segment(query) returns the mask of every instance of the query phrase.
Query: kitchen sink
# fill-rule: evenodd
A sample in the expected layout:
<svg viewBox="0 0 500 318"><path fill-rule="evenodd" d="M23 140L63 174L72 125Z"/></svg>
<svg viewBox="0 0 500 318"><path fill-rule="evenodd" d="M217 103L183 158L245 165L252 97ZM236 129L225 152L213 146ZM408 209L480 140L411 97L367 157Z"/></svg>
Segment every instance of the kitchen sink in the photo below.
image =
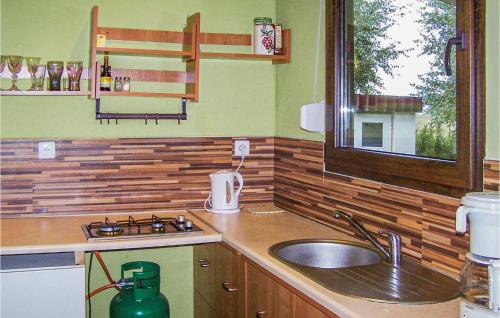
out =
<svg viewBox="0 0 500 318"><path fill-rule="evenodd" d="M298 240L296 241L288 241L277 244L272 247L270 251L274 257L286 262L304 266L320 268L339 268L377 264L383 261L383 255L373 248L366 245L352 242L327 240Z"/></svg>
<svg viewBox="0 0 500 318"><path fill-rule="evenodd" d="M428 304L444 302L460 296L459 281L430 269L409 259L405 259L397 266L385 261L384 255L377 248L360 243L347 241L320 239L283 241L270 247L269 251L270 255L330 290L343 295L377 302L407 304Z"/></svg>

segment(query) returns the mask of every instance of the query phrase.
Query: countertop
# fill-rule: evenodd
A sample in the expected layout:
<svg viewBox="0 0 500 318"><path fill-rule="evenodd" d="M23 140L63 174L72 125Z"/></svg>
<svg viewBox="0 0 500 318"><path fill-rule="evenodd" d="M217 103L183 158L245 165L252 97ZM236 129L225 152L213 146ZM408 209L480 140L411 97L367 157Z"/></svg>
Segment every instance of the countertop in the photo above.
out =
<svg viewBox="0 0 500 318"><path fill-rule="evenodd" d="M438 304L428 305L405 305L377 303L344 296L331 291L270 256L267 249L274 244L285 240L313 238L336 239L354 241L352 237L325 226L289 212L255 215L244 210L240 213L227 215L215 214L202 211L153 212L159 216L168 216L185 215L204 230L204 234L197 235L127 240L115 240L107 242L88 242L80 226L104 218L102 214L97 215L44 217L0 218L0 255L19 254L129 249L196 244L223 241L284 281L300 290L306 295L334 313L342 317L369 317L374 318L403 317L408 318L451 317L456 318L459 314L459 299ZM107 215L111 221L125 218L126 214L112 214ZM152 211L142 215L151 215ZM135 216L141 214L131 213Z"/></svg>
<svg viewBox="0 0 500 318"><path fill-rule="evenodd" d="M217 231L223 233L223 241L247 257L284 281L298 289L317 302L334 313L342 317L362 317L379 318L398 317L413 318L446 317L455 318L459 316L459 299L442 303L429 305L410 305L386 304L357 299L341 295L331 291L270 256L268 252L269 247L276 243L288 240L313 238L328 239L335 239L353 241L352 237L325 226L289 212L256 215L244 211L237 214L214 214L202 211L193 211L194 215L209 224Z"/></svg>
<svg viewBox="0 0 500 318"><path fill-rule="evenodd" d="M205 232L201 234L182 236L171 236L151 238L144 238L129 240L119 240L92 242L88 242L80 226L95 221L100 221L104 219L105 215L99 215L43 217L0 218L0 255L42 253L71 252L102 250L132 249L165 246L187 245L221 241L222 235L201 221L195 222ZM185 215L188 220L193 217L185 211L165 212L160 211L156 212L119 214L111 214L107 215L111 221L127 219L128 214L138 218L148 217L152 214L162 217L174 217L178 215Z"/></svg>

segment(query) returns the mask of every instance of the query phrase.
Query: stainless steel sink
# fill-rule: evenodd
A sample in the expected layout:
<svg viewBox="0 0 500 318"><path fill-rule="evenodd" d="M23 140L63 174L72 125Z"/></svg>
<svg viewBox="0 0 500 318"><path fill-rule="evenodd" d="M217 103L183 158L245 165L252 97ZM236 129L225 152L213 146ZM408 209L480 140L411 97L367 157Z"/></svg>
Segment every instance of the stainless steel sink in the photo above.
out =
<svg viewBox="0 0 500 318"><path fill-rule="evenodd" d="M375 249L369 246L352 242L327 240L297 240L295 241L287 241L274 245L270 250L271 255L283 261L299 265L311 267L328 269L370 265L379 263L383 261L383 256Z"/></svg>
<svg viewBox="0 0 500 318"><path fill-rule="evenodd" d="M354 242L322 239L284 241L274 245L269 249L270 255L327 288L335 292L348 296L378 302L408 304L428 304L441 302L456 298L460 295L459 282L413 261L405 259L397 266L385 261L384 255L372 246Z"/></svg>

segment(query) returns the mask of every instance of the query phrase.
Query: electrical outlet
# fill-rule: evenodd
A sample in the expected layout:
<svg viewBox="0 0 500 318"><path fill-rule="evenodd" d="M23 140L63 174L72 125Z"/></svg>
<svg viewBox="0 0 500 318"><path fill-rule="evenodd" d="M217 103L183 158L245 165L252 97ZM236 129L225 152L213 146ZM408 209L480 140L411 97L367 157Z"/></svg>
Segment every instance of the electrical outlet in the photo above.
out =
<svg viewBox="0 0 500 318"><path fill-rule="evenodd" d="M249 140L235 140L234 156L238 157L242 157L244 155L245 157L249 156L250 152L250 144Z"/></svg>
<svg viewBox="0 0 500 318"><path fill-rule="evenodd" d="M38 145L38 159L53 159L56 157L55 148L55 142L39 142Z"/></svg>

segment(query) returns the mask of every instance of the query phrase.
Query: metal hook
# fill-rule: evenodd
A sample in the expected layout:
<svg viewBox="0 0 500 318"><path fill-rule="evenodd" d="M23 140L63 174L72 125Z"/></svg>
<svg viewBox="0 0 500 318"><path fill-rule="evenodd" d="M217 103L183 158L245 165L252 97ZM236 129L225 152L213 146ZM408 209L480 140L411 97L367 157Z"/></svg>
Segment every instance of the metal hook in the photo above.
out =
<svg viewBox="0 0 500 318"><path fill-rule="evenodd" d="M148 115L149 114L145 113L145 125L149 124L148 123Z"/></svg>
<svg viewBox="0 0 500 318"><path fill-rule="evenodd" d="M102 125L102 116L100 119L100 125Z"/></svg>
<svg viewBox="0 0 500 318"><path fill-rule="evenodd" d="M118 125L118 113L115 113L115 124Z"/></svg>
<svg viewBox="0 0 500 318"><path fill-rule="evenodd" d="M158 124L158 118L159 114L157 112L156 114L156 119L155 122L157 126Z"/></svg>
<svg viewBox="0 0 500 318"><path fill-rule="evenodd" d="M178 113L178 125L180 125L181 121L181 115L182 114Z"/></svg>
<svg viewBox="0 0 500 318"><path fill-rule="evenodd" d="M110 113L107 113L107 123L109 126L110 122Z"/></svg>

